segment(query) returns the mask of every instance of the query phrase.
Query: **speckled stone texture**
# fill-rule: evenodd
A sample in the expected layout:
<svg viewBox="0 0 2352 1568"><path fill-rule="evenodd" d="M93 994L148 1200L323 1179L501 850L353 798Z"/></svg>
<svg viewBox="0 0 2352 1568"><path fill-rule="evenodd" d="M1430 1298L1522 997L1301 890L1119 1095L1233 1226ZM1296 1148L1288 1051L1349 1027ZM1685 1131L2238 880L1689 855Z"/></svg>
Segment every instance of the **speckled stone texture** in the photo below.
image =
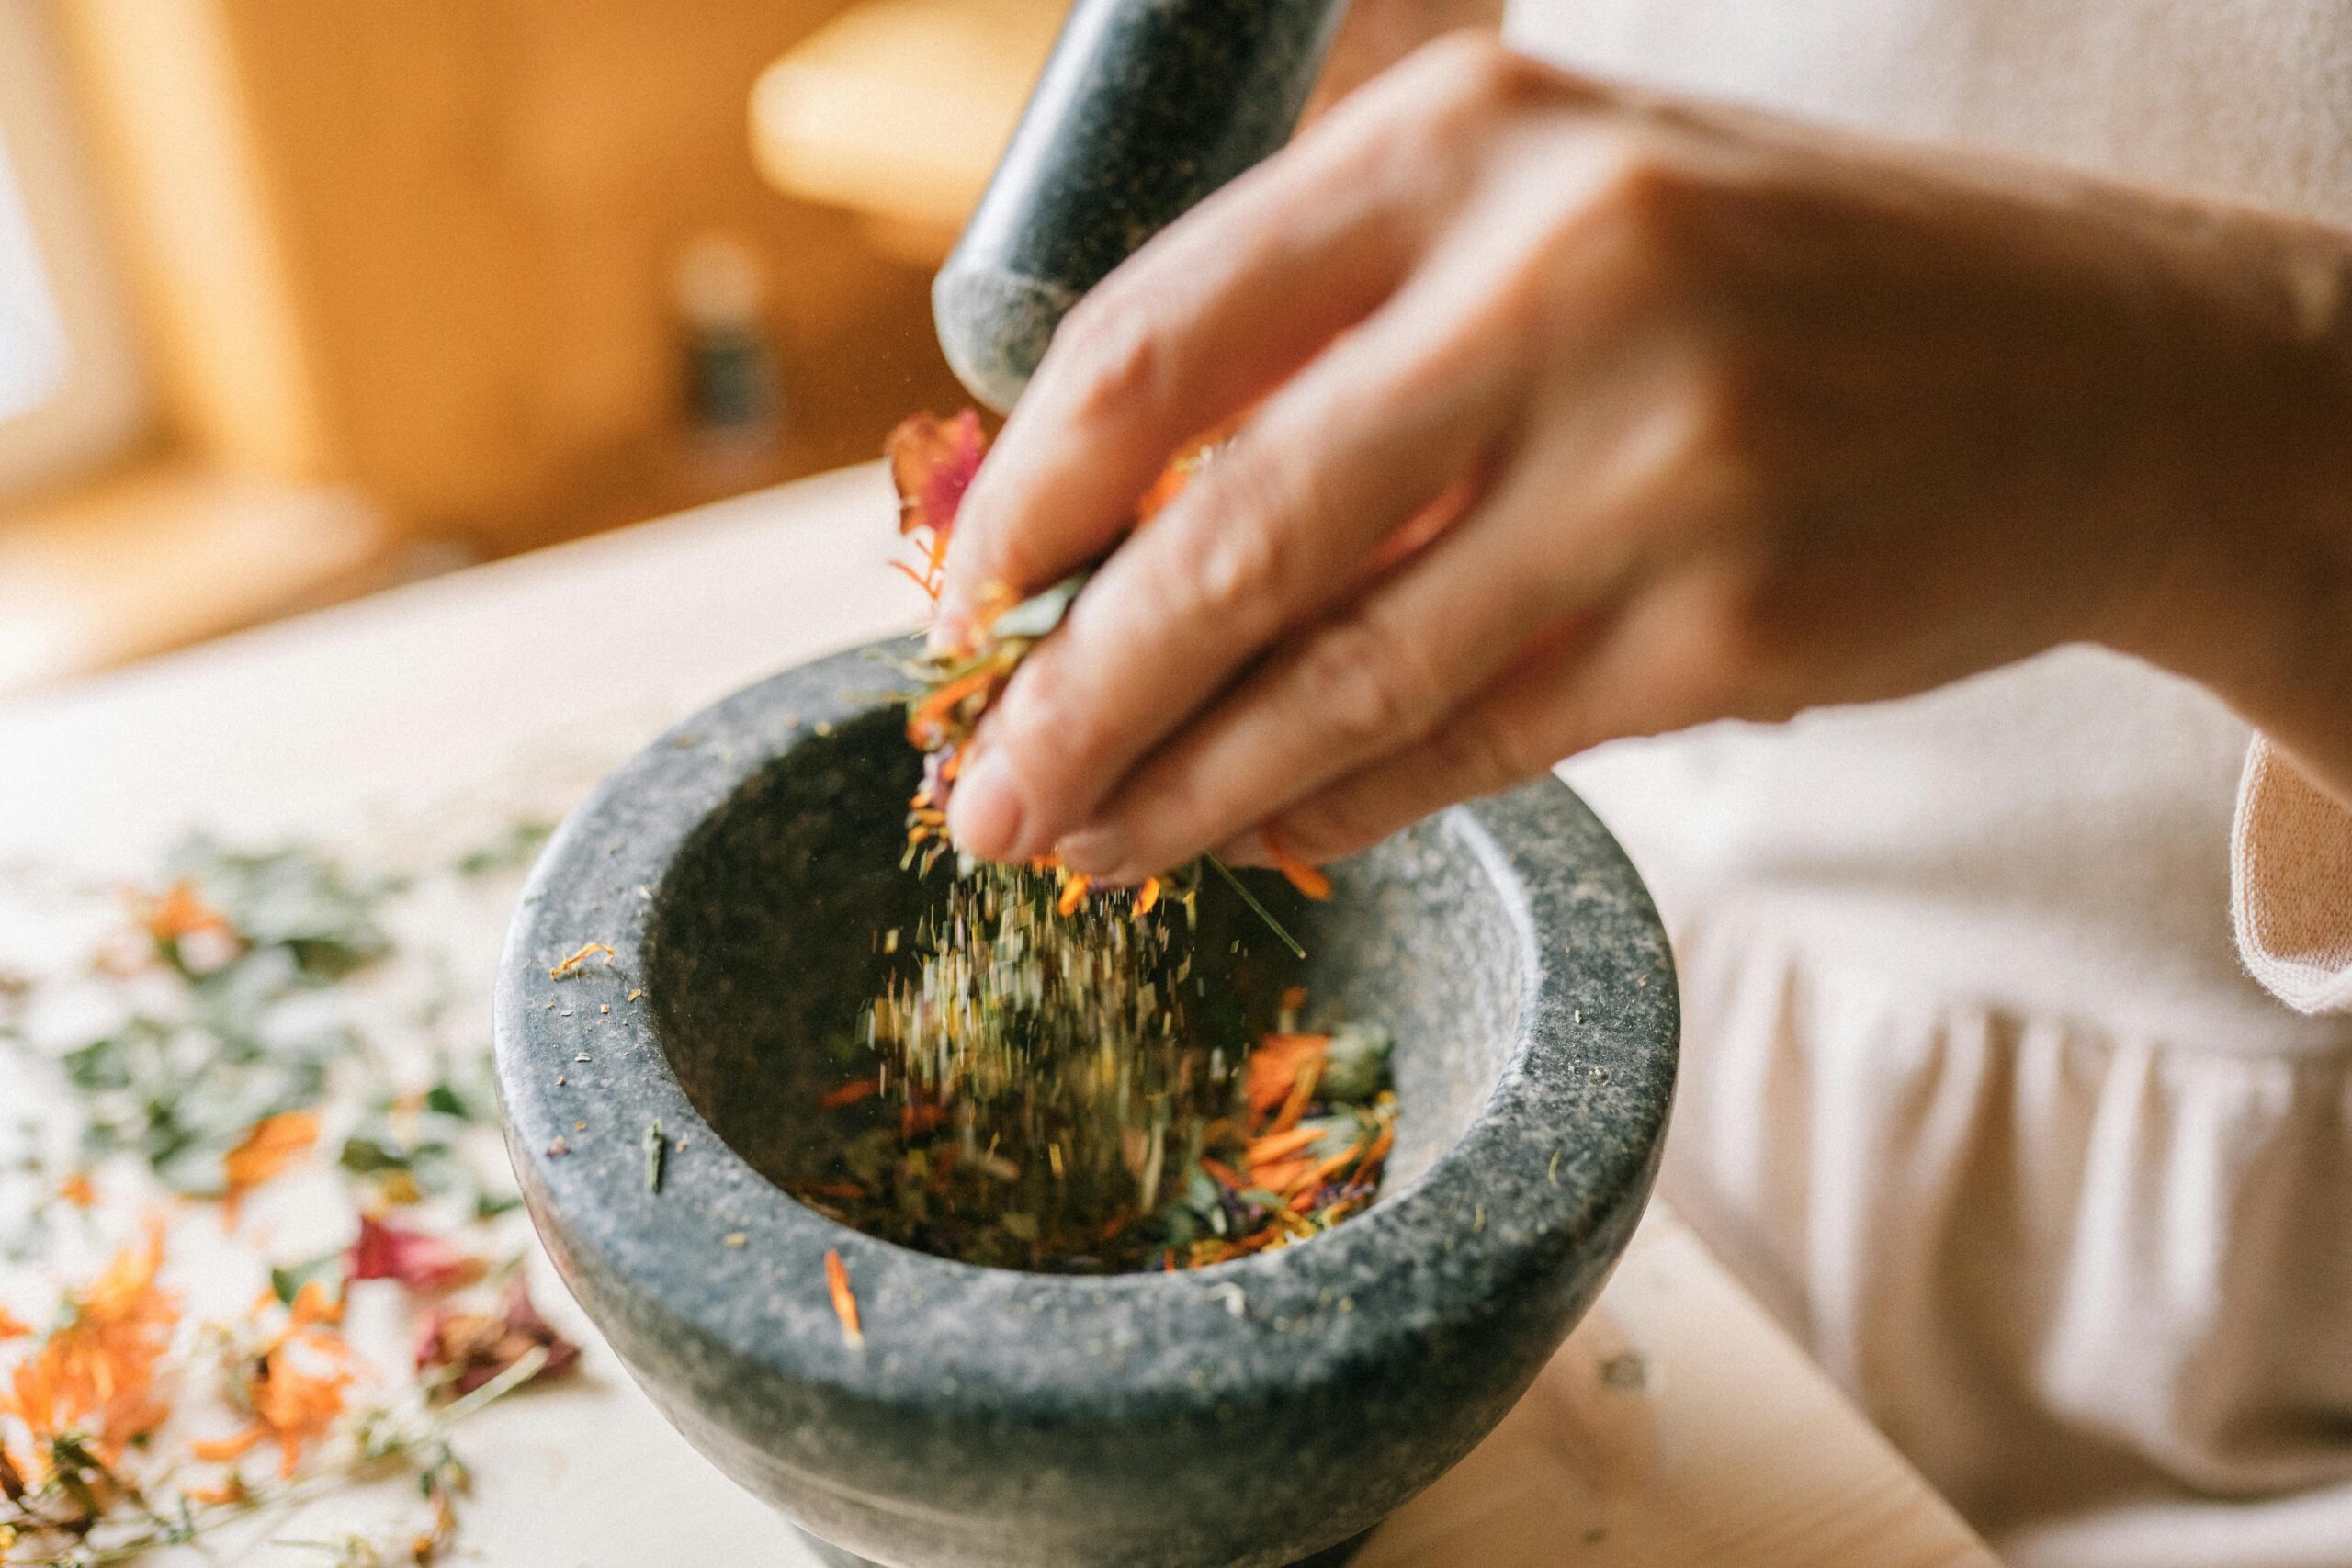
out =
<svg viewBox="0 0 2352 1568"><path fill-rule="evenodd" d="M1062 316L1095 284L1163 226L1288 140L1312 87L1346 0L1078 0L991 184L933 287L935 323L948 362L973 395L999 412L1009 410L1036 366Z"/></svg>
<svg viewBox="0 0 2352 1568"><path fill-rule="evenodd" d="M1463 1456L1514 1404L1597 1292L1646 1200L1667 1122L1677 1057L1678 1004L1668 943L1640 880L1607 832L1566 787L1549 779L1442 815L1335 869L1333 900L1306 907L1273 879L1261 884L1310 949L1302 973L1247 935L1228 977L1253 996L1302 977L1318 1005L1394 1029L1400 1131L1382 1201L1324 1237L1202 1271L1078 1279L974 1268L876 1242L800 1206L761 1174L817 1116L812 1090L889 963L872 941L943 890L899 870L903 801L916 773L888 700L910 642L819 660L749 689L693 718L610 776L555 836L532 876L512 929L495 1008L498 1072L512 1154L533 1217L570 1286L668 1417L714 1462L819 1538L891 1568L1270 1568L1312 1556L1369 1528ZM846 1346L823 1281L826 1249L839 1248L864 1311L865 1345ZM648 1190L644 1137L657 1120L673 1145L660 1193ZM616 953L558 981L548 968L591 940Z"/></svg>

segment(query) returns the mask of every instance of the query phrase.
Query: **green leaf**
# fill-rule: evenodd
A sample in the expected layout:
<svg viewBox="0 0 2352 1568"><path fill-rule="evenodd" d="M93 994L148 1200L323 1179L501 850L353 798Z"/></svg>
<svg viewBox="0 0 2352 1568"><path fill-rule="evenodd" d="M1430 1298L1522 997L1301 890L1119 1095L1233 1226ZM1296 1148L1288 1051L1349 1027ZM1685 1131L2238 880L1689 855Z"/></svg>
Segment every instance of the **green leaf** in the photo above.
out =
<svg viewBox="0 0 2352 1568"><path fill-rule="evenodd" d="M332 1281L335 1294L342 1295L345 1286L345 1249L337 1249L297 1264L273 1268L270 1272L271 1292L280 1303L290 1305L303 1286L313 1281Z"/></svg>
<svg viewBox="0 0 2352 1568"><path fill-rule="evenodd" d="M167 861L168 874L193 882L258 953L275 950L290 955L300 973L315 981L337 979L389 952L391 943L372 912L380 888L355 884L337 861L300 845L259 852L232 851L206 836L187 840Z"/></svg>
<svg viewBox="0 0 2352 1568"><path fill-rule="evenodd" d="M527 864L552 832L553 825L534 820L513 824L494 839L460 855L451 867L460 876L475 877Z"/></svg>
<svg viewBox="0 0 2352 1568"><path fill-rule="evenodd" d="M1057 626L1091 573L1081 570L1005 611L989 626L989 634L994 640L1043 638Z"/></svg>
<svg viewBox="0 0 2352 1568"><path fill-rule="evenodd" d="M345 1139L338 1161L343 1169L355 1175L368 1175L388 1170L412 1170L413 1162L408 1151L396 1148L372 1138L354 1135Z"/></svg>
<svg viewBox="0 0 2352 1568"><path fill-rule="evenodd" d="M1388 1085L1390 1059L1395 1039L1386 1028L1374 1024L1353 1023L1341 1026L1332 1034L1317 1087L1324 1099L1348 1102L1368 1101Z"/></svg>

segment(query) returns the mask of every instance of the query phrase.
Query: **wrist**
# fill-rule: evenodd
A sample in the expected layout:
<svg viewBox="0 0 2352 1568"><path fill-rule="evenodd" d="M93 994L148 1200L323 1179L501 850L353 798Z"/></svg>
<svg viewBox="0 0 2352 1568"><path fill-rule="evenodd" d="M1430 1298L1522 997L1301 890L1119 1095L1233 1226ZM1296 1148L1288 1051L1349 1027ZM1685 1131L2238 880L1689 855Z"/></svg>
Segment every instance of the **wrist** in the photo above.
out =
<svg viewBox="0 0 2352 1568"><path fill-rule="evenodd" d="M2335 332L2326 341L2303 344L2290 366L2273 365L2259 389L2244 386L2228 431L2185 432L2183 449L2194 453L2199 481L2188 487L2174 559L2120 647L2205 685L2296 758L2313 777L2338 795L2352 796L2352 333Z"/></svg>

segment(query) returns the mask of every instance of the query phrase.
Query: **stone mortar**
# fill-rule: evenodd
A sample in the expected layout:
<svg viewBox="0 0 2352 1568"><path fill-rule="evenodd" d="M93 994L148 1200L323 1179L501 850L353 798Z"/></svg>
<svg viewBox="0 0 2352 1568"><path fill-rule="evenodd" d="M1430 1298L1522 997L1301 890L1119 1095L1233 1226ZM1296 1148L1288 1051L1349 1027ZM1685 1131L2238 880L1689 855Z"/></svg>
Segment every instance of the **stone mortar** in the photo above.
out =
<svg viewBox="0 0 2352 1568"><path fill-rule="evenodd" d="M1439 816L1334 870L1335 897L1315 907L1262 885L1311 953L1303 967L1274 962L1245 927L1232 974L1261 1017L1272 989L1303 978L1318 1007L1393 1028L1401 1125L1384 1195L1368 1212L1306 1243L1197 1271L1077 1278L970 1267L878 1242L803 1207L762 1175L810 1123L818 1084L836 1081L858 1010L890 965L873 933L911 920L945 882L900 872L901 816L917 762L897 730L904 641L831 657L763 682L690 719L608 777L555 836L536 868L512 926L496 998L497 1070L511 1152L532 1217L568 1284L665 1416L718 1467L833 1548L827 1560L919 1568L1272 1568L1324 1554L1362 1533L1463 1457L1518 1400L1598 1291L1643 1210L1666 1129L1677 1060L1678 1001L1668 942L1639 876L1589 810L1550 778ZM826 1250L839 1249L862 1309L865 1344L848 1346L825 1288ZM649 1190L645 1137L656 1122L671 1145L659 1193ZM548 970L589 941L616 950L560 981Z"/></svg>

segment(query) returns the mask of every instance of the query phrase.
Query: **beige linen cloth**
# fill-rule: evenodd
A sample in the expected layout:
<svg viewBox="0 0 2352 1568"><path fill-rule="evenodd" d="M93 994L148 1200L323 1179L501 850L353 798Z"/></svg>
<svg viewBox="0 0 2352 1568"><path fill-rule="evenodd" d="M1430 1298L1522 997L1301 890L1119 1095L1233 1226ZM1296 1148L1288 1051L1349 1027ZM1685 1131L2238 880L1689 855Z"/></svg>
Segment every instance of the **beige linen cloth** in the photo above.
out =
<svg viewBox="0 0 2352 1568"><path fill-rule="evenodd" d="M1905 703L1817 712L1780 728L1730 725L1596 751L1564 770L1629 843L1674 928L1686 1009L1686 1062L1666 1179L1682 1210L2009 1561L2033 1568L2345 1568L2352 1563L2352 819L2200 690L2119 655L2071 648ZM2340 0L1536 0L1513 14L1517 41L1573 66L1894 134L1989 147L2352 223L2352 5Z"/></svg>

